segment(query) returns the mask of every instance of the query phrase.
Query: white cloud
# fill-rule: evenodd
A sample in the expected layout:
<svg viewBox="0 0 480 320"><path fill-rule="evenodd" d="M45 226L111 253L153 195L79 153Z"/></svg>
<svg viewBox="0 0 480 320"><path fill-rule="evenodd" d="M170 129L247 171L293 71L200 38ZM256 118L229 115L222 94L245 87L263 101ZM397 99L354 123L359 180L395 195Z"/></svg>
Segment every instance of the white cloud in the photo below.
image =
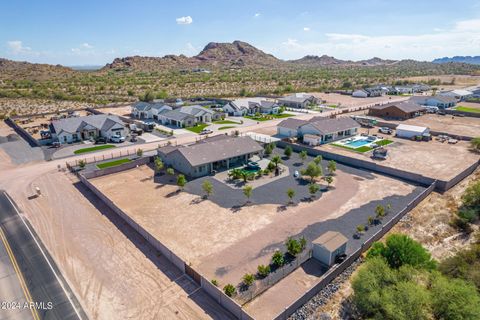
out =
<svg viewBox="0 0 480 320"><path fill-rule="evenodd" d="M457 21L453 26L440 32L434 32L416 35L377 35L330 33L325 34L325 40L320 42L300 42L295 39L289 39L276 48L269 50L278 56L290 59L312 54L320 55L325 54L345 59L364 59L376 56L393 59L403 59L410 58L420 60L430 60L437 57L459 55L477 55L480 50L480 19Z"/></svg>
<svg viewBox="0 0 480 320"><path fill-rule="evenodd" d="M303 31L308 32L311 30L310 27L305 27L304 26Z"/></svg>
<svg viewBox="0 0 480 320"><path fill-rule="evenodd" d="M31 48L23 45L22 41L18 40L13 40L15 41L9 41L8 40L7 45L12 54L23 54L31 52Z"/></svg>
<svg viewBox="0 0 480 320"><path fill-rule="evenodd" d="M182 16L184 17L180 17L176 19L176 23L182 25L188 25L194 22L193 21L193 20L191 16Z"/></svg>
<svg viewBox="0 0 480 320"><path fill-rule="evenodd" d="M261 13L255 13L254 16L255 18L259 18L261 15Z"/></svg>
<svg viewBox="0 0 480 320"><path fill-rule="evenodd" d="M82 43L81 46L82 48L89 49L93 49L93 46L88 43Z"/></svg>
<svg viewBox="0 0 480 320"><path fill-rule="evenodd" d="M71 52L74 54L79 55L91 55L95 53L94 48L94 46L86 42L81 44L77 47L73 48L71 48Z"/></svg>

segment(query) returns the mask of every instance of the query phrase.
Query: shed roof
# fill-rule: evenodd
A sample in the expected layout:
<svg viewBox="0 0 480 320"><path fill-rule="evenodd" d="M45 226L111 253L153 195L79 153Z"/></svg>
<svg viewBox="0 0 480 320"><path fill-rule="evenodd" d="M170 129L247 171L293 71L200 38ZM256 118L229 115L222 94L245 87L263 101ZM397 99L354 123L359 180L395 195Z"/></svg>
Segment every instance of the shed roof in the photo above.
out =
<svg viewBox="0 0 480 320"><path fill-rule="evenodd" d="M334 231L327 231L327 232L321 235L321 236L311 242L315 245L319 245L322 246L328 250L328 251L332 252L336 250L348 242L348 240L342 233Z"/></svg>
<svg viewBox="0 0 480 320"><path fill-rule="evenodd" d="M399 124L396 128L396 130L401 130L415 132L422 133L429 129L426 127L418 126L403 124Z"/></svg>
<svg viewBox="0 0 480 320"><path fill-rule="evenodd" d="M375 110L383 110L387 108L394 107L406 113L409 113L423 111L425 110L425 108L414 101L412 100L406 100L408 101L403 101L399 103L390 103L383 105L377 105L370 107L370 109Z"/></svg>

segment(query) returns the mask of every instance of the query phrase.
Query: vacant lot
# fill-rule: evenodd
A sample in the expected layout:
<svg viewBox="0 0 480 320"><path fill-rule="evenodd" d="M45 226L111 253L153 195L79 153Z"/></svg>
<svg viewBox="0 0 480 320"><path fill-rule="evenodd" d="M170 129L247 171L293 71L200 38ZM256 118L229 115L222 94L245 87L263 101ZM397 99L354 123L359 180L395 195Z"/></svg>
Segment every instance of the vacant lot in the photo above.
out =
<svg viewBox="0 0 480 320"><path fill-rule="evenodd" d="M127 105L129 106L116 107L112 107L98 108L97 110L105 114L111 114L120 116L129 117L131 116L132 109L131 105Z"/></svg>
<svg viewBox="0 0 480 320"><path fill-rule="evenodd" d="M469 151L469 143L465 141L460 141L456 144L441 143L435 140L427 142L417 142L388 136L384 136L395 142L385 147L388 151L388 159L381 161L371 159L371 152L360 154L328 144L317 147L318 149L332 152L360 159L378 163L382 165L420 174L425 176L443 180L448 180L452 178L475 162L479 160L479 155ZM360 132L366 132L366 129L361 129Z"/></svg>
<svg viewBox="0 0 480 320"><path fill-rule="evenodd" d="M397 101L406 100L410 97L392 96L387 96L363 98L356 98L349 95L343 95L335 93L310 93L316 97L326 101L327 104L339 105L341 107L356 107L376 104Z"/></svg>
<svg viewBox="0 0 480 320"><path fill-rule="evenodd" d="M429 128L433 131L443 132L455 135L460 135L476 137L480 135L480 118L468 117L461 117L449 115L426 114L419 117L406 120L401 122L397 121L388 121L378 118L380 120L385 122L409 124L411 125L424 126Z"/></svg>

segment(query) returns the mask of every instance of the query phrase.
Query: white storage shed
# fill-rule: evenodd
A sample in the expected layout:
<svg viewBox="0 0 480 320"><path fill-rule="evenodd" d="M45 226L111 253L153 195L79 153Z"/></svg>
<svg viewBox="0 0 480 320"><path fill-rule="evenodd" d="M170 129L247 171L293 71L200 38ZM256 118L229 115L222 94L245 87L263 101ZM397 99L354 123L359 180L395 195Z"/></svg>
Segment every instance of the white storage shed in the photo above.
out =
<svg viewBox="0 0 480 320"><path fill-rule="evenodd" d="M410 125L403 124L399 124L396 129L396 135L397 137L410 139L417 136L429 136L430 132L429 128L425 127Z"/></svg>
<svg viewBox="0 0 480 320"><path fill-rule="evenodd" d="M313 246L313 257L322 263L328 266L332 266L335 262L336 257L346 253L346 249L348 240L344 235L339 232L328 231L312 242Z"/></svg>

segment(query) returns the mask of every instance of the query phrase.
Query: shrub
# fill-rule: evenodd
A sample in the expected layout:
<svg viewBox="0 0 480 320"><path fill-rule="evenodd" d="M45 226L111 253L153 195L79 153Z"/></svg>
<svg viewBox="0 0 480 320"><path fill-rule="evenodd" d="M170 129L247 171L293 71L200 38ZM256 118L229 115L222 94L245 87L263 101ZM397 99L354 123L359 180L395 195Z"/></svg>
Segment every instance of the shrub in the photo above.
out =
<svg viewBox="0 0 480 320"><path fill-rule="evenodd" d="M213 285L218 287L218 281L216 279L212 279L211 282Z"/></svg>
<svg viewBox="0 0 480 320"><path fill-rule="evenodd" d="M212 183L208 180L204 180L204 182L202 184L202 188L205 193L206 197L210 196L213 192L213 187Z"/></svg>
<svg viewBox="0 0 480 320"><path fill-rule="evenodd" d="M320 188L318 185L314 183L310 183L308 187L309 192L312 198L319 190Z"/></svg>
<svg viewBox="0 0 480 320"><path fill-rule="evenodd" d="M289 146L287 146L284 151L284 155L288 158L290 158L292 154L293 151L291 147Z"/></svg>
<svg viewBox="0 0 480 320"><path fill-rule="evenodd" d="M182 190L184 186L185 186L187 181L186 180L185 176L183 174L179 174L177 178L177 184Z"/></svg>
<svg viewBox="0 0 480 320"><path fill-rule="evenodd" d="M248 287L250 286L254 283L255 279L254 275L252 274L247 273L243 276L242 280L244 285Z"/></svg>
<svg viewBox="0 0 480 320"><path fill-rule="evenodd" d="M297 240L292 238L288 238L286 244L285 243L288 252L293 256L295 256L301 252L302 251L302 247L299 241Z"/></svg>
<svg viewBox="0 0 480 320"><path fill-rule="evenodd" d="M332 160L328 162L327 168L329 172L330 175L333 175L335 173L336 169L336 162Z"/></svg>
<svg viewBox="0 0 480 320"><path fill-rule="evenodd" d="M263 278L267 276L270 272L271 270L269 265L260 265L257 267L258 275Z"/></svg>
<svg viewBox="0 0 480 320"><path fill-rule="evenodd" d="M290 188L289 188L286 193L289 199L289 202L293 202L292 201L296 193L294 189Z"/></svg>
<svg viewBox="0 0 480 320"><path fill-rule="evenodd" d="M137 148L136 154L139 158L140 157L143 155L143 150L139 148L138 150Z"/></svg>
<svg viewBox="0 0 480 320"><path fill-rule="evenodd" d="M303 170L301 170L301 174L307 176L309 176L311 179L311 183L314 183L314 179L322 175L322 168L314 162L310 162L307 166L307 168Z"/></svg>
<svg viewBox="0 0 480 320"><path fill-rule="evenodd" d="M315 157L313 161L316 165L320 165L320 164L322 160L322 157L323 156L319 155Z"/></svg>
<svg viewBox="0 0 480 320"><path fill-rule="evenodd" d="M234 296L236 294L236 290L234 286L232 284L229 284L225 285L223 289L225 294L230 297Z"/></svg>
<svg viewBox="0 0 480 320"><path fill-rule="evenodd" d="M480 137L477 137L475 138L470 141L470 145L472 149L473 150L477 152L480 152Z"/></svg>
<svg viewBox="0 0 480 320"><path fill-rule="evenodd" d="M466 220L460 217L454 217L450 223L451 226L467 234L469 234L473 232L473 230L469 222Z"/></svg>
<svg viewBox="0 0 480 320"><path fill-rule="evenodd" d="M279 267L283 266L285 262L284 258L284 254L280 251L278 250L273 254L272 259L272 264L278 267Z"/></svg>
<svg viewBox="0 0 480 320"><path fill-rule="evenodd" d="M78 164L81 169L84 169L86 165L86 161L84 160L80 160L79 159Z"/></svg>
<svg viewBox="0 0 480 320"><path fill-rule="evenodd" d="M472 223L478 216L478 211L472 208L461 208L458 212L458 216L463 219L470 223Z"/></svg>
<svg viewBox="0 0 480 320"><path fill-rule="evenodd" d="M480 181L477 181L471 185L467 188L462 196L462 201L464 206L468 207L477 208L480 210Z"/></svg>

